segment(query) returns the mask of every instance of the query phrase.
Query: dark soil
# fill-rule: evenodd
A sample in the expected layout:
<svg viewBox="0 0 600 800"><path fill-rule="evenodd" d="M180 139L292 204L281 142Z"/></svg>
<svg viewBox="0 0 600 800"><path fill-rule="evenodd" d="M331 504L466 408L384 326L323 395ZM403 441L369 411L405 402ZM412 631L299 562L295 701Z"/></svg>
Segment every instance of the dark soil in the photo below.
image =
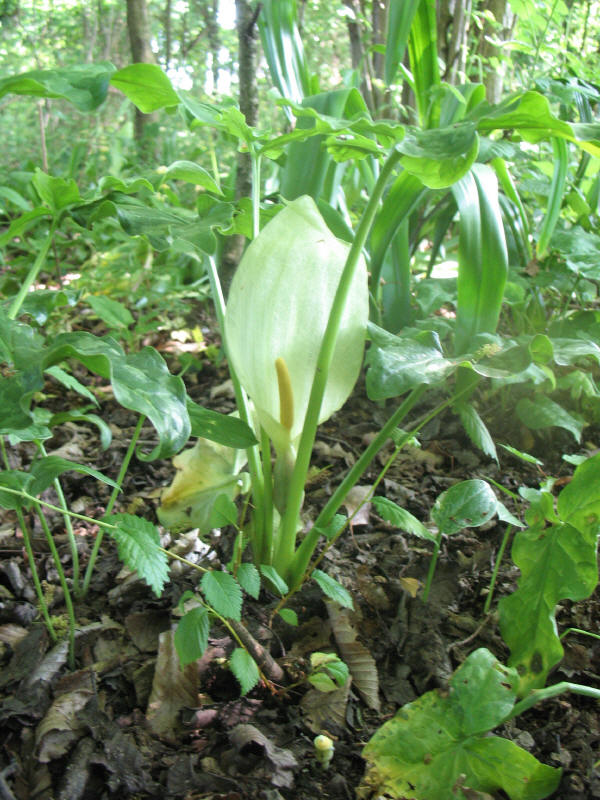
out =
<svg viewBox="0 0 600 800"><path fill-rule="evenodd" d="M203 659L181 671L171 644L179 597L197 585L197 572L176 563L168 586L160 600L135 576L123 571L113 543L106 539L88 597L77 604L76 670L68 670L66 642L53 646L40 619L20 532L13 513L5 512L0 524L0 792L2 800L93 800L137 798L305 800L354 797L365 770L360 750L378 727L401 706L429 690L444 686L453 671L475 648L486 647L505 663L508 657L494 614L484 617L483 606L505 525L494 522L456 535L444 542L429 603L410 595L416 581L423 586L432 546L395 530L371 510L326 555L320 567L352 591L356 611L344 620L376 663L379 686L370 696L353 688L328 709L311 702L303 679L311 651L335 651L335 614L310 585L293 600L301 625L293 629L278 618L269 626L276 598L263 592L259 602L246 599L243 618L250 631L285 669L285 682L260 685L243 698L226 662L233 645L227 631L213 628ZM420 449L410 449L397 458L378 490L425 521L437 496L459 479L488 476L515 492L519 485L538 486L539 472L507 455L500 467L475 453L450 415L423 429ZM564 767L563 779L554 799L583 800L600 797L598 705L593 699L563 694L537 707L495 733L517 742L547 765ZM315 458L316 474L307 491L305 514L308 523L387 414L366 400L358 390L345 409L321 429ZM101 452L95 429L67 424L46 444L115 478L135 423L134 416L115 405L107 393L101 416L112 425L114 440L108 452ZM155 521L158 488L170 483L171 464L134 462L126 480L120 509ZM576 635L565 639L565 659L550 678L600 686L600 641ZM227 529L204 544L192 533L164 541L190 560L216 566L229 560L233 538ZM67 473L63 485L73 510L98 519L107 503L109 489L81 474ZM207 361L202 372L189 375L190 393L197 400L219 410L232 410L224 370ZM32 520L37 567L53 613L65 624L64 598L42 532ZM599 593L578 604L564 603L557 616L560 631L570 627L598 631ZM568 475L571 468L559 459L571 442L558 436L538 440L528 448L543 460L547 474ZM316 764L312 740L323 726L335 741L335 757L326 771ZM518 572L506 554L498 579L495 600L513 589ZM96 529L86 522L76 527L83 570L89 557ZM60 515L49 517L67 575L72 567ZM31 457L30 445L11 450L12 468L26 467ZM383 460L361 482L371 485ZM600 435L587 429L588 441L598 446ZM69 407L72 397L56 397L57 406ZM154 430L146 428L142 438L151 444Z"/></svg>

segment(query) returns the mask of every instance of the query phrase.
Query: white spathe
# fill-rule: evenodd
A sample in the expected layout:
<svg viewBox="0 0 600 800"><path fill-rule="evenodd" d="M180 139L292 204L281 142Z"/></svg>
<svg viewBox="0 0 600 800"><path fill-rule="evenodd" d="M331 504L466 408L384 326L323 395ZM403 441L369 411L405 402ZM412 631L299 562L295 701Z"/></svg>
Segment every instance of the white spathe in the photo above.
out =
<svg viewBox="0 0 600 800"><path fill-rule="evenodd" d="M228 354L238 378L254 404L259 420L280 453L296 446L302 430L318 355L336 290L351 246L332 235L311 197L303 196L291 202L269 222L247 249L232 281L226 313L225 331ZM366 265L361 255L344 312L320 414L321 423L343 405L353 388L361 367L368 315L368 285ZM279 387L275 363L277 359L283 359L289 373L293 396L293 422L289 429L281 424Z"/></svg>

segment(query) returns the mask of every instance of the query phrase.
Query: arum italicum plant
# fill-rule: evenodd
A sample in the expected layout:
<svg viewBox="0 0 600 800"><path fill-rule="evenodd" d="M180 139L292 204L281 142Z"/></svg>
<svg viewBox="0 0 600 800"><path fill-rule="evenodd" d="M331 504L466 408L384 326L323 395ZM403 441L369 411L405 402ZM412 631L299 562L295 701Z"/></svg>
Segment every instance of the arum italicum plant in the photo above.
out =
<svg viewBox="0 0 600 800"><path fill-rule="evenodd" d="M249 246L232 281L225 319L225 341L232 370L252 402L260 432L263 478L262 532L254 523L252 538L255 560L275 567L280 576L289 581L299 523L299 512L306 471L297 464L305 426L312 416L319 425L343 405L353 389L361 368L368 316L368 281L365 261L358 251L358 258L348 259L352 247L333 236L312 199L304 196L290 203L270 221ZM312 389L318 369L325 372L322 399L315 401ZM271 475L269 439L277 456ZM336 298L337 288L347 282L345 297Z"/></svg>

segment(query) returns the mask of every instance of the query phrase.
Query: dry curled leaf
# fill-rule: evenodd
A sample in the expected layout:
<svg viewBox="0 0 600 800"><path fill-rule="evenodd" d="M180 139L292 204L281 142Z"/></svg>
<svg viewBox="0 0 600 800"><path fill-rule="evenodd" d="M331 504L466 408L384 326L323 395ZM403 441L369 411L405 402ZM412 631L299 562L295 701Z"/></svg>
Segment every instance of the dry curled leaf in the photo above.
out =
<svg viewBox="0 0 600 800"><path fill-rule="evenodd" d="M369 707L375 710L380 711L379 689L378 676L375 661L364 645L357 641L357 633L352 624L349 610L339 607L336 603L327 602L326 604L333 631L342 659L348 666L354 684Z"/></svg>

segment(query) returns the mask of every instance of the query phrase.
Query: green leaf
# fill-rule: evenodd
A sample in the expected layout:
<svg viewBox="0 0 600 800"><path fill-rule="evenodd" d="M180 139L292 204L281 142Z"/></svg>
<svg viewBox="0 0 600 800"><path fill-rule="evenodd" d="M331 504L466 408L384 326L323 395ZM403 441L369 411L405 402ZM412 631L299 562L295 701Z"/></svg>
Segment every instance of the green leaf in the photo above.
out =
<svg viewBox="0 0 600 800"><path fill-rule="evenodd" d="M125 329L135 321L130 311L121 303L105 296L88 295L84 300L94 311L100 319L110 327L118 329Z"/></svg>
<svg viewBox="0 0 600 800"><path fill-rule="evenodd" d="M229 665L231 670L240 684L242 696L246 694L260 681L260 675L258 667L255 661L245 649L241 648L236 648L232 653L229 659Z"/></svg>
<svg viewBox="0 0 600 800"><path fill-rule="evenodd" d="M150 113L159 109L177 106L180 102L179 97L174 90L168 77L157 65L141 63L135 63L116 72L111 76L110 84L124 93L143 113Z"/></svg>
<svg viewBox="0 0 600 800"><path fill-rule="evenodd" d="M421 0L390 0L388 12L385 52L385 64L384 71L385 81L388 86L393 83L397 73L398 67L403 61L411 27Z"/></svg>
<svg viewBox="0 0 600 800"><path fill-rule="evenodd" d="M571 481L560 492L557 503L558 512L561 519L573 526L583 533L598 533L600 529L600 453L586 460L577 467Z"/></svg>
<svg viewBox="0 0 600 800"><path fill-rule="evenodd" d="M278 613L285 622L293 626L298 626L299 623L297 615L295 611L291 609L284 608L280 609Z"/></svg>
<svg viewBox="0 0 600 800"><path fill-rule="evenodd" d="M32 182L43 203L55 214L70 205L77 203L80 199L79 189L73 179L66 180L48 175L37 167Z"/></svg>
<svg viewBox="0 0 600 800"><path fill-rule="evenodd" d="M236 505L230 497L226 494L219 494L216 498L213 504L209 520L209 526L212 528L218 528L230 525L237 527L238 519L238 513Z"/></svg>
<svg viewBox="0 0 600 800"><path fill-rule="evenodd" d="M342 606L350 609L354 609L353 599L349 592L337 581L319 569L314 569L311 576L317 583L325 595Z"/></svg>
<svg viewBox="0 0 600 800"><path fill-rule="evenodd" d="M275 590L279 593L281 597L285 596L289 591L289 587L283 578L279 574L275 568L271 565L264 565L260 565L260 572L272 585Z"/></svg>
<svg viewBox="0 0 600 800"><path fill-rule="evenodd" d="M368 763L368 771L364 782L375 796L411 797L415 800L457 800L461 786L473 792L495 792L502 789L512 800L541 800L555 790L560 780L561 771L541 764L535 758L512 742L487 734L508 716L514 705L516 672L501 665L485 648L472 652L451 678L449 692L431 691L412 703L406 705L376 732L362 752Z"/></svg>
<svg viewBox="0 0 600 800"><path fill-rule="evenodd" d="M176 161L170 165L162 175L162 182L169 180L181 180L203 188L215 194L222 195L223 193L211 174L206 170L193 162L187 161Z"/></svg>
<svg viewBox="0 0 600 800"><path fill-rule="evenodd" d="M74 376L57 366L52 366L45 369L46 374L50 375L63 386L69 390L73 391L90 400L95 406L99 407L99 404L94 394L85 386L78 381Z"/></svg>
<svg viewBox="0 0 600 800"><path fill-rule="evenodd" d="M55 479L64 472L73 471L89 475L115 488L119 488L117 483L100 472L90 467L67 460L57 456L46 456L36 461L31 468L30 473L32 477L32 482L30 486L30 492L37 496L52 484Z"/></svg>
<svg viewBox="0 0 600 800"><path fill-rule="evenodd" d="M485 523L496 513L497 505L497 498L488 483L479 479L473 479L460 482L451 487L438 497L431 512L431 518L438 527L441 533L448 535L456 533L466 527L476 527Z"/></svg>
<svg viewBox="0 0 600 800"><path fill-rule="evenodd" d="M516 533L512 549L512 559L521 571L517 590L499 602L500 628L503 638L511 650L510 665L516 667L520 676L519 695L523 696L533 689L542 687L550 670L562 657L563 649L557 634L555 620L556 606L561 600L568 599L579 601L590 595L599 581L596 557L597 528L581 531L569 524L563 523L548 527L542 522L527 530Z"/></svg>
<svg viewBox="0 0 600 800"><path fill-rule="evenodd" d="M400 529L418 537L434 542L438 538L430 531L415 517L409 512L392 501L384 497L373 496L372 503L379 515L386 521L392 524Z"/></svg>
<svg viewBox="0 0 600 800"><path fill-rule="evenodd" d="M416 177L426 186L433 189L447 188L463 177L473 165L478 153L479 143L474 124L466 121L445 129L432 129L428 130L408 129L405 138L395 146L403 155L401 163L405 170Z"/></svg>
<svg viewBox="0 0 600 800"><path fill-rule="evenodd" d="M174 641L180 663L182 668L202 657L208 644L208 638L210 627L210 622L208 612L206 608L199 606L187 612L179 621L174 637Z"/></svg>
<svg viewBox="0 0 600 800"><path fill-rule="evenodd" d="M486 454L497 462L498 461L497 454L494 442L486 426L472 404L465 402L457 402L454 407L458 413L465 430L472 442Z"/></svg>
<svg viewBox="0 0 600 800"><path fill-rule="evenodd" d="M200 585L203 593L210 606L221 616L237 621L241 620L242 592L239 584L233 576L226 572L211 570L203 575Z"/></svg>
<svg viewBox="0 0 600 800"><path fill-rule="evenodd" d="M319 691L325 693L336 691L340 687L335 683L333 679L323 672L318 672L313 674L308 675L307 679L309 683Z"/></svg>
<svg viewBox="0 0 600 800"><path fill-rule="evenodd" d="M455 368L454 363L444 357L436 334L429 332L414 338L395 336L369 322L368 332L372 342L365 360L368 368L366 382L368 396L371 400L378 401L399 396L418 385L437 383L447 378Z"/></svg>
<svg viewBox="0 0 600 800"><path fill-rule="evenodd" d="M552 141L554 170L548 198L548 203L546 212L538 238L537 249L537 257L542 258L546 253L551 238L560 214L566 182L569 159L568 143L563 139L554 137Z"/></svg>
<svg viewBox="0 0 600 800"><path fill-rule="evenodd" d="M315 526L315 530L325 537L329 541L335 537L345 525L347 522L347 516L340 514L335 514L332 520L325 527Z"/></svg>
<svg viewBox="0 0 600 800"><path fill-rule="evenodd" d="M6 246L11 240L22 235L41 217L49 217L50 213L48 208L40 206L30 211L26 212L11 222L7 230L0 235L0 247Z"/></svg>
<svg viewBox="0 0 600 800"><path fill-rule="evenodd" d="M88 64L48 70L35 70L0 80L0 98L9 93L39 97L60 98L66 99L82 111L91 111L97 108L106 98L110 76L115 72L115 67L107 61L97 64Z"/></svg>
<svg viewBox="0 0 600 800"><path fill-rule="evenodd" d="M525 397L521 398L516 405L516 413L523 424L532 430L537 430L552 427L561 427L571 432L577 442L580 442L585 421L578 415L568 412L562 407L544 395L537 395L535 401Z"/></svg>
<svg viewBox="0 0 600 800"><path fill-rule="evenodd" d="M501 501L497 501L497 513L499 520L519 528L524 528L525 526L520 520L507 509Z"/></svg>
<svg viewBox="0 0 600 800"><path fill-rule="evenodd" d="M543 466L543 462L535 457L529 454L519 450L509 445L501 444L500 446L509 453L514 456L526 462L539 466Z"/></svg>
<svg viewBox="0 0 600 800"><path fill-rule="evenodd" d="M256 437L248 425L235 416L223 414L200 406L187 397L186 404L191 424L191 435L197 437L204 438L232 448L246 449L257 443Z"/></svg>
<svg viewBox="0 0 600 800"><path fill-rule="evenodd" d="M240 585L245 592L255 599L258 599L260 592L260 575L254 564L244 562L238 565L236 577Z"/></svg>
<svg viewBox="0 0 600 800"><path fill-rule="evenodd" d="M3 486L13 490L26 492L29 493L29 485L32 479L29 473L16 470L0 471L0 507L11 510L15 510L21 507L28 507L31 505L29 501L22 499L17 495L9 492L2 492L1 487Z"/></svg>
<svg viewBox="0 0 600 800"><path fill-rule="evenodd" d="M440 70L438 62L436 13L436 5L435 0L420 0L410 31L409 42L409 65L413 80L411 88L414 92L421 128L427 128L439 126L439 110L436 103L430 102L435 90L440 84Z"/></svg>
<svg viewBox="0 0 600 800"><path fill-rule="evenodd" d="M157 597L160 597L164 586L168 579L169 570L167 555L160 549L160 538L157 528L148 521L140 517L124 513L112 515L102 520L118 527L108 529L111 536L117 543L119 557L128 568L137 572L140 577L152 588Z"/></svg>
<svg viewBox="0 0 600 800"><path fill-rule="evenodd" d="M273 83L283 97L299 102L307 95L311 93L310 76L297 23L296 0L265 0L262 5L261 12L258 17L258 25L263 48Z"/></svg>
<svg viewBox="0 0 600 800"><path fill-rule="evenodd" d="M97 427L100 435L101 446L104 451L110 446L112 439L112 431L108 424L100 417L96 414L92 414L80 409L75 409L65 412L60 412L51 416L48 424L51 427L68 422L83 422L88 423Z"/></svg>
<svg viewBox="0 0 600 800"><path fill-rule="evenodd" d="M553 344L549 337L544 334L536 334L529 344L529 351L533 362L537 364L547 364L553 360L554 354Z"/></svg>

